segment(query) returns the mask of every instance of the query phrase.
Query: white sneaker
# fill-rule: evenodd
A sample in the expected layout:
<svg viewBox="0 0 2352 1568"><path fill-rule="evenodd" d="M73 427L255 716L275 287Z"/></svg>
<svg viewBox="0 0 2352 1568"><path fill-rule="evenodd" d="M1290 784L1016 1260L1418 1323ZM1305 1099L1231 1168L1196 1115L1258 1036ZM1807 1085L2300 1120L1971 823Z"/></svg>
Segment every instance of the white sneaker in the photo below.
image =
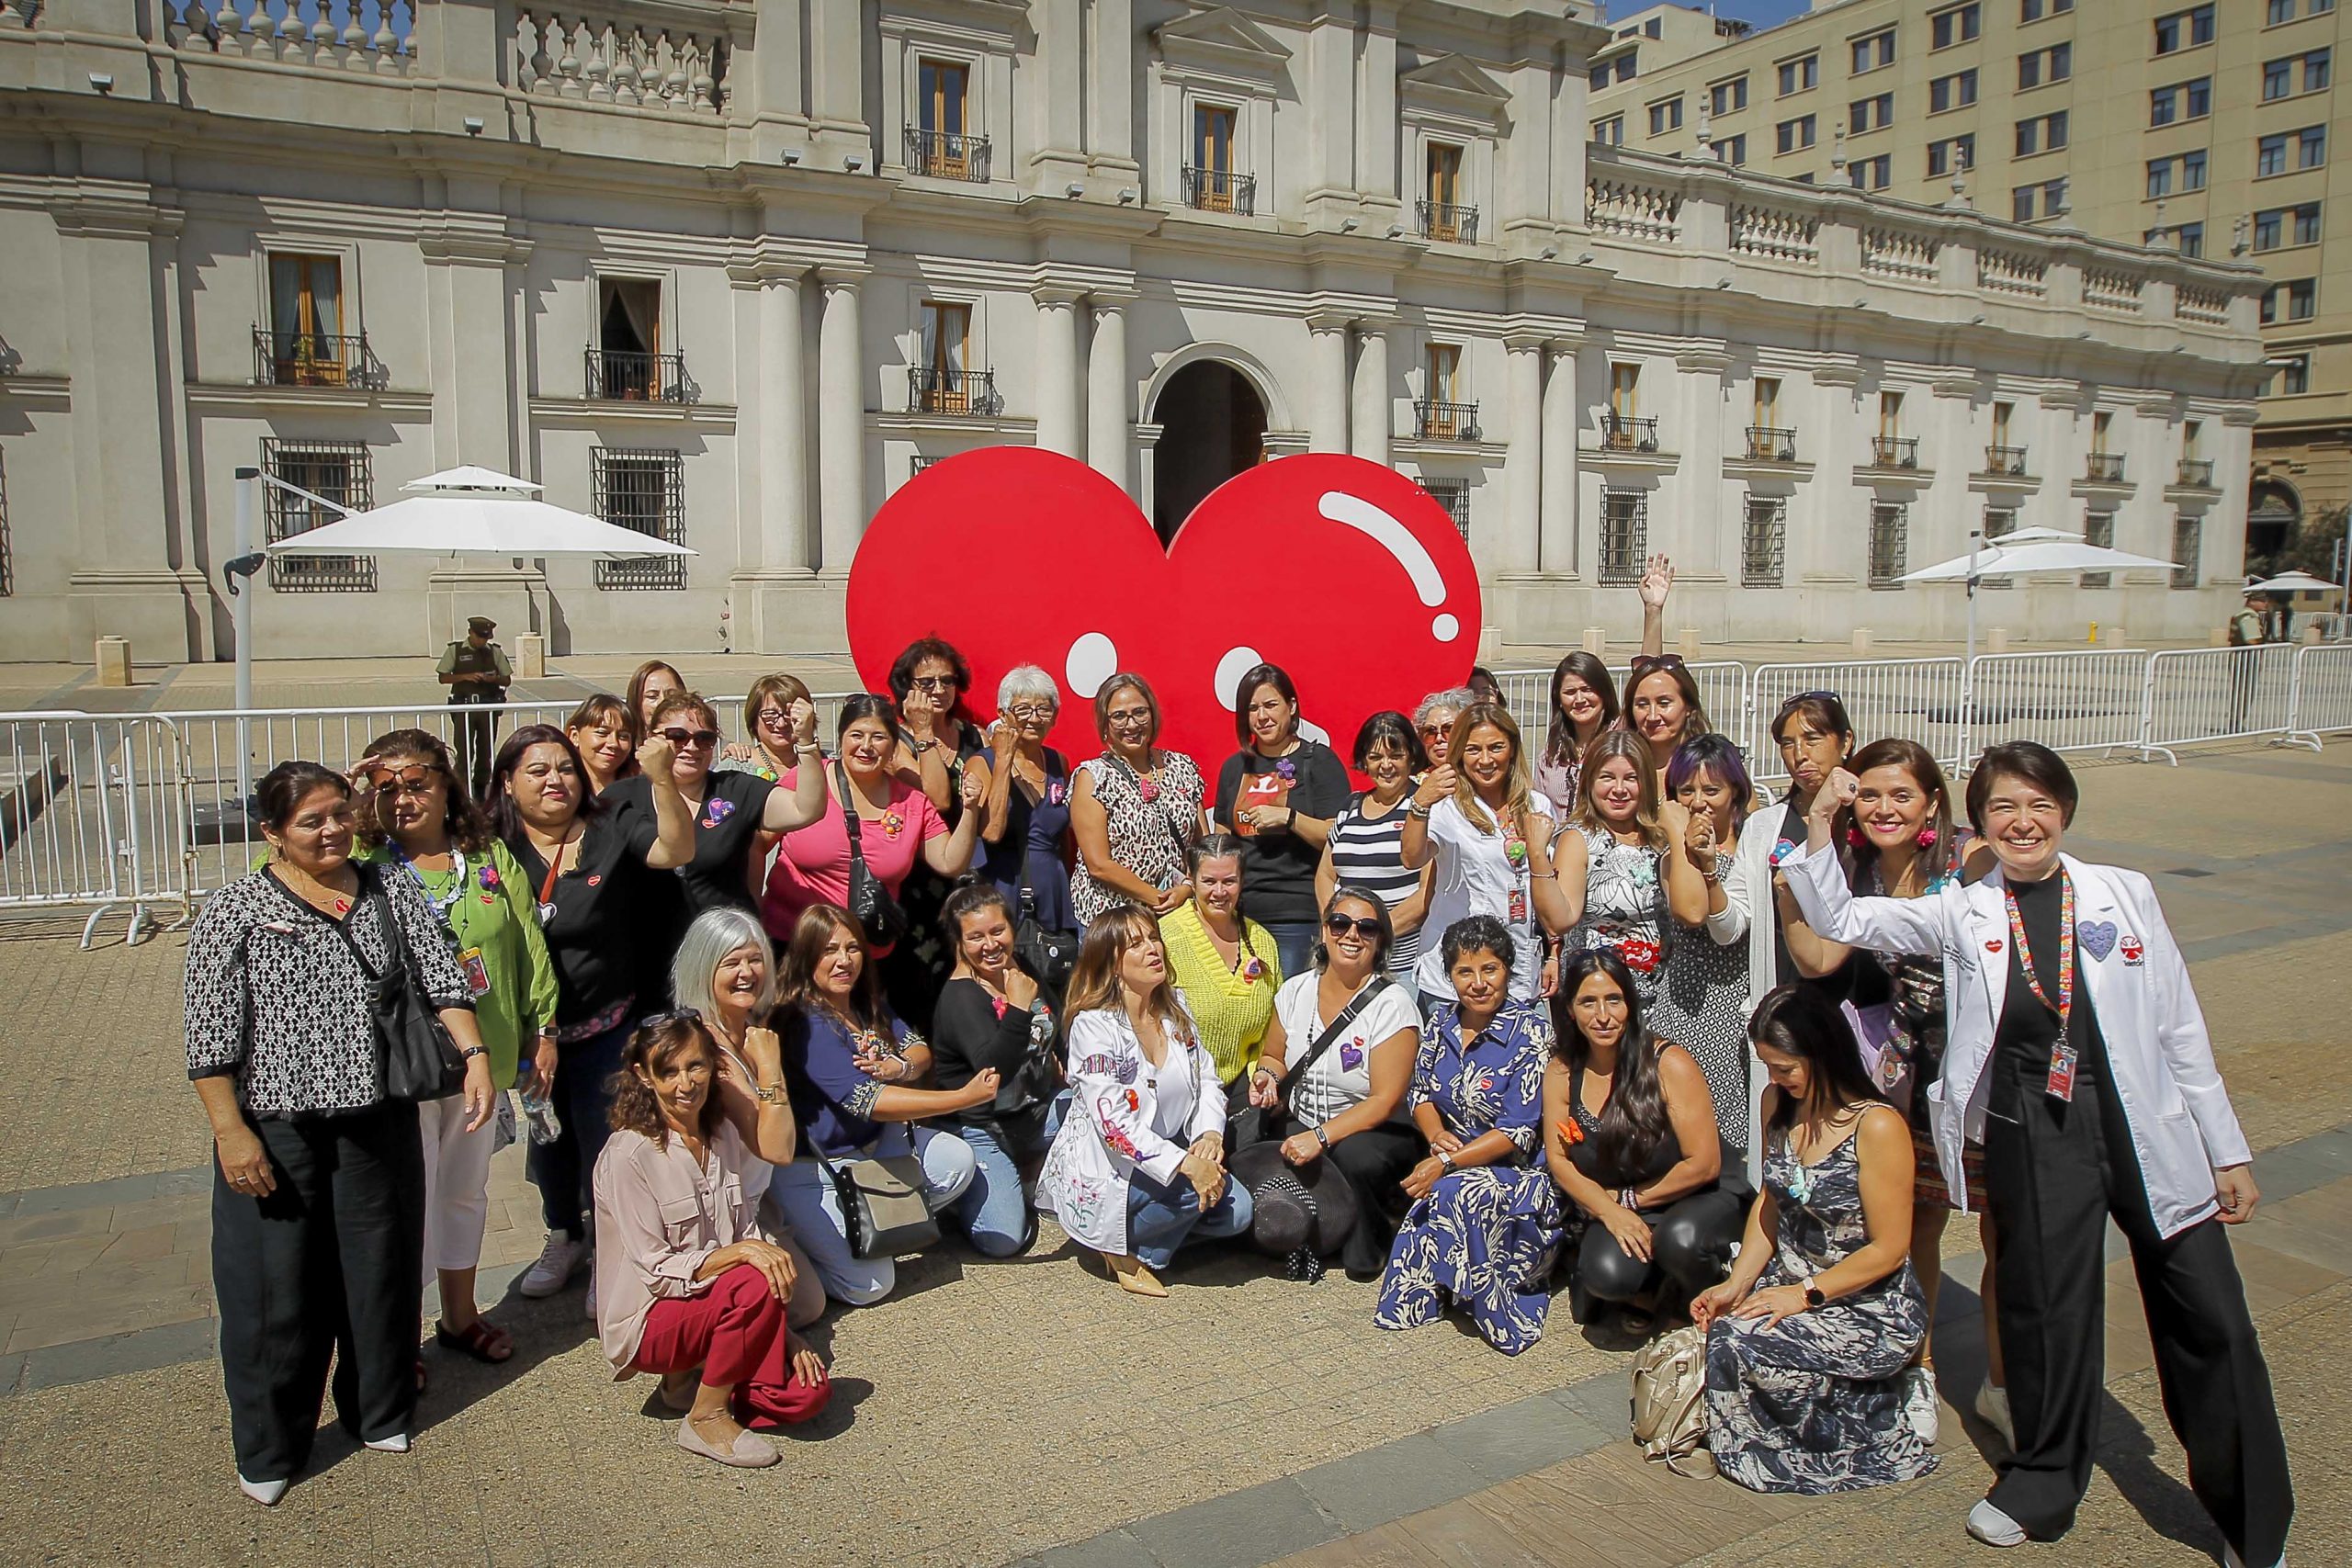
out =
<svg viewBox="0 0 2352 1568"><path fill-rule="evenodd" d="M1923 1366L1914 1366L1905 1371L1901 1378L1904 1417L1926 1447L1935 1447L1939 1436L1939 1414L1938 1391L1930 1371Z"/></svg>
<svg viewBox="0 0 2352 1568"><path fill-rule="evenodd" d="M265 1506L275 1506L288 1489L289 1482L285 1478L261 1482L251 1481L239 1474L238 1484L242 1493Z"/></svg>
<svg viewBox="0 0 2352 1568"><path fill-rule="evenodd" d="M585 1295L586 1315L591 1322L597 1322L597 1301L596 1280L592 1272Z"/></svg>
<svg viewBox="0 0 2352 1568"><path fill-rule="evenodd" d="M2011 1451L2015 1452L2016 1439L2013 1420L2006 1389L1992 1384L1988 1378L1980 1386L1973 1402L1974 1413L1999 1434Z"/></svg>
<svg viewBox="0 0 2352 1568"><path fill-rule="evenodd" d="M2024 1529L1986 1498L1976 1503L1968 1517L1966 1527L1969 1536L1984 1544L1999 1548L2014 1547L2025 1543L2028 1538Z"/></svg>
<svg viewBox="0 0 2352 1568"><path fill-rule="evenodd" d="M516 1283L519 1293L528 1298L542 1299L555 1295L566 1287L587 1250L584 1241L572 1238L561 1232L550 1233L540 1256Z"/></svg>

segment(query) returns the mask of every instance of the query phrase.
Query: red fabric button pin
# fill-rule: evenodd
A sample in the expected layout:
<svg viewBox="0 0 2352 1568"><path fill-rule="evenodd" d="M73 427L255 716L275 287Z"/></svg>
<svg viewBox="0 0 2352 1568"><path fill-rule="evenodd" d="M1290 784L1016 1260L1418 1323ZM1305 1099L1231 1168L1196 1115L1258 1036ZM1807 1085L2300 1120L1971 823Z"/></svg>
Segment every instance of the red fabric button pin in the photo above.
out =
<svg viewBox="0 0 2352 1568"><path fill-rule="evenodd" d="M2000 939L1990 939L1984 944L1985 948L1988 953L1996 954L2001 952L2004 944Z"/></svg>

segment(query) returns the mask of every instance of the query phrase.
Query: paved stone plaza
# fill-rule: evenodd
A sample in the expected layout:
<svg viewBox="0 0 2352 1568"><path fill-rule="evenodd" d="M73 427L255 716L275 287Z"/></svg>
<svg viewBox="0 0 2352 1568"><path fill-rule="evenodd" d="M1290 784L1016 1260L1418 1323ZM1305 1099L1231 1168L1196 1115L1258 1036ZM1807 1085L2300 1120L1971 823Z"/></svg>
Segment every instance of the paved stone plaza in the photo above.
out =
<svg viewBox="0 0 2352 1568"><path fill-rule="evenodd" d="M902 1269L899 1295L817 1329L838 1371L834 1407L767 1472L733 1472L679 1454L644 1382L612 1384L575 1291L551 1302L497 1304L519 1341L515 1359L494 1371L428 1348L433 1382L411 1456L368 1454L329 1433L309 1476L266 1514L235 1493L210 1316L208 1138L182 1070L177 1022L182 936L80 953L63 919L0 925L0 963L13 1001L0 1027L0 1560L28 1562L893 1564L1348 1565L1985 1562L1960 1522L1988 1477L1978 1429L1959 1419L1980 1372L1974 1225L1955 1223L1939 1359L1948 1402L1939 1475L1841 1500L1779 1500L1645 1470L1623 1434L1626 1342L1566 1322L1515 1361L1449 1325L1393 1336L1371 1325L1372 1291L1334 1275L1310 1288L1271 1278L1254 1258L1224 1254L1177 1269L1173 1300L1128 1299L1080 1263L1051 1225L1026 1258L990 1265L951 1245ZM2352 1558L2352 1489L2337 1463L2352 1418L2352 1073L2344 1066L2352 991L2352 747L2321 756L2250 747L2187 756L2181 768L2090 764L2074 849L2150 871L2188 953L2266 1194L2262 1211L2234 1239L2275 1377L2301 1495L2290 1559L2317 1564ZM2019 1561L2138 1564L2212 1561L2220 1541L2190 1498L2159 1406L2127 1261L2109 1271L2109 1393L2100 1467L2075 1536ZM484 1299L495 1302L542 1240L516 1149L495 1165Z"/></svg>

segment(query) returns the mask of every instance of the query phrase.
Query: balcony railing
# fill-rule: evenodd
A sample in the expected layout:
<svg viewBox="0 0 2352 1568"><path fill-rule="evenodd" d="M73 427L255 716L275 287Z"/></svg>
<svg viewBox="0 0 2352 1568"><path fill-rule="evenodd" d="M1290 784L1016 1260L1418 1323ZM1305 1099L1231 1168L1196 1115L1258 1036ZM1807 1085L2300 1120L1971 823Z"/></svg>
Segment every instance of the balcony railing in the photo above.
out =
<svg viewBox="0 0 2352 1568"><path fill-rule="evenodd" d="M1182 170L1182 195L1185 205L1198 209L1248 216L1254 214L1255 175L1238 175L1228 170L1204 170L1187 166Z"/></svg>
<svg viewBox="0 0 2352 1568"><path fill-rule="evenodd" d="M931 130L910 126L905 130L907 167L913 175L985 184L989 178L990 139L983 135Z"/></svg>
<svg viewBox="0 0 2352 1568"><path fill-rule="evenodd" d="M2024 477L2027 473L2027 448L2020 446L1992 444L1986 447L1984 474L2004 477Z"/></svg>
<svg viewBox="0 0 2352 1568"><path fill-rule="evenodd" d="M2213 464L2211 460L2184 458L2179 461L2177 474L2177 484L2182 487L2202 489L2212 489Z"/></svg>
<svg viewBox="0 0 2352 1568"><path fill-rule="evenodd" d="M955 415L992 416L1001 410L991 371L944 366L917 366L910 367L910 408L914 412Z"/></svg>
<svg viewBox="0 0 2352 1568"><path fill-rule="evenodd" d="M1422 200L1416 205L1420 236L1434 241L1474 244L1477 243L1479 209L1474 206Z"/></svg>
<svg viewBox="0 0 2352 1568"><path fill-rule="evenodd" d="M253 335L255 359L254 384L260 386L375 388L384 384L380 369L370 352L365 335L332 335L300 332L280 333L255 326Z"/></svg>
<svg viewBox="0 0 2352 1568"><path fill-rule="evenodd" d="M1917 438L1882 436L1871 436L1871 467L1879 468L1904 469L1917 469L1918 466L1917 454Z"/></svg>
<svg viewBox="0 0 2352 1568"><path fill-rule="evenodd" d="M1475 402L1420 400L1415 402L1418 438L1422 440L1475 442L1479 439L1478 405Z"/></svg>
<svg viewBox="0 0 2352 1568"><path fill-rule="evenodd" d="M681 354L656 354L606 350L592 346L583 351L588 399L600 400L683 402L691 401Z"/></svg>
<svg viewBox="0 0 2352 1568"><path fill-rule="evenodd" d="M2117 484L2123 483L2125 460L2122 455L2094 452L2087 455L2086 479L2090 482Z"/></svg>
<svg viewBox="0 0 2352 1568"><path fill-rule="evenodd" d="M1658 451L1657 421L1654 418L1638 418L1610 413L1602 416L1600 431L1602 449L1606 451L1652 453Z"/></svg>
<svg viewBox="0 0 2352 1568"><path fill-rule="evenodd" d="M1747 457L1750 462L1793 463L1797 461L1795 430L1770 427L1747 427Z"/></svg>

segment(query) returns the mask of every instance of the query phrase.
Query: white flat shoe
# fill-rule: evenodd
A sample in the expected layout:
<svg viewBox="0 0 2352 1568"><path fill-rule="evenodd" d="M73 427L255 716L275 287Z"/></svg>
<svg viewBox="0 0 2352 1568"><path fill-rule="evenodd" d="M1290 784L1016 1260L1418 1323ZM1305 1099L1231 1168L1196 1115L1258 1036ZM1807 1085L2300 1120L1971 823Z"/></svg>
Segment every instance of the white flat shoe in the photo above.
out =
<svg viewBox="0 0 2352 1568"><path fill-rule="evenodd" d="M399 1454L410 1452L411 1443L408 1434L402 1433L378 1439L368 1440L363 1444L367 1449L377 1451Z"/></svg>
<svg viewBox="0 0 2352 1568"><path fill-rule="evenodd" d="M290 1482L286 1478L259 1482L248 1480L240 1473L237 1485L243 1494L266 1507L276 1506L287 1492Z"/></svg>
<svg viewBox="0 0 2352 1568"><path fill-rule="evenodd" d="M1968 1517L1966 1527L1969 1535L1982 1543L1997 1548L2007 1548L2024 1544L2029 1538L2022 1528L1986 1498L1975 1504Z"/></svg>
<svg viewBox="0 0 2352 1568"><path fill-rule="evenodd" d="M2244 1561L2238 1551L2225 1543L2223 1548L2222 1562L2224 1568L2246 1568ZM2273 1568L2284 1568L2285 1560L2282 1554Z"/></svg>
<svg viewBox="0 0 2352 1568"><path fill-rule="evenodd" d="M2007 1389L1991 1384L1988 1379L1980 1385L1973 1402L1974 1413L2001 1436L2006 1445L2014 1452L2016 1448L2014 1426Z"/></svg>

